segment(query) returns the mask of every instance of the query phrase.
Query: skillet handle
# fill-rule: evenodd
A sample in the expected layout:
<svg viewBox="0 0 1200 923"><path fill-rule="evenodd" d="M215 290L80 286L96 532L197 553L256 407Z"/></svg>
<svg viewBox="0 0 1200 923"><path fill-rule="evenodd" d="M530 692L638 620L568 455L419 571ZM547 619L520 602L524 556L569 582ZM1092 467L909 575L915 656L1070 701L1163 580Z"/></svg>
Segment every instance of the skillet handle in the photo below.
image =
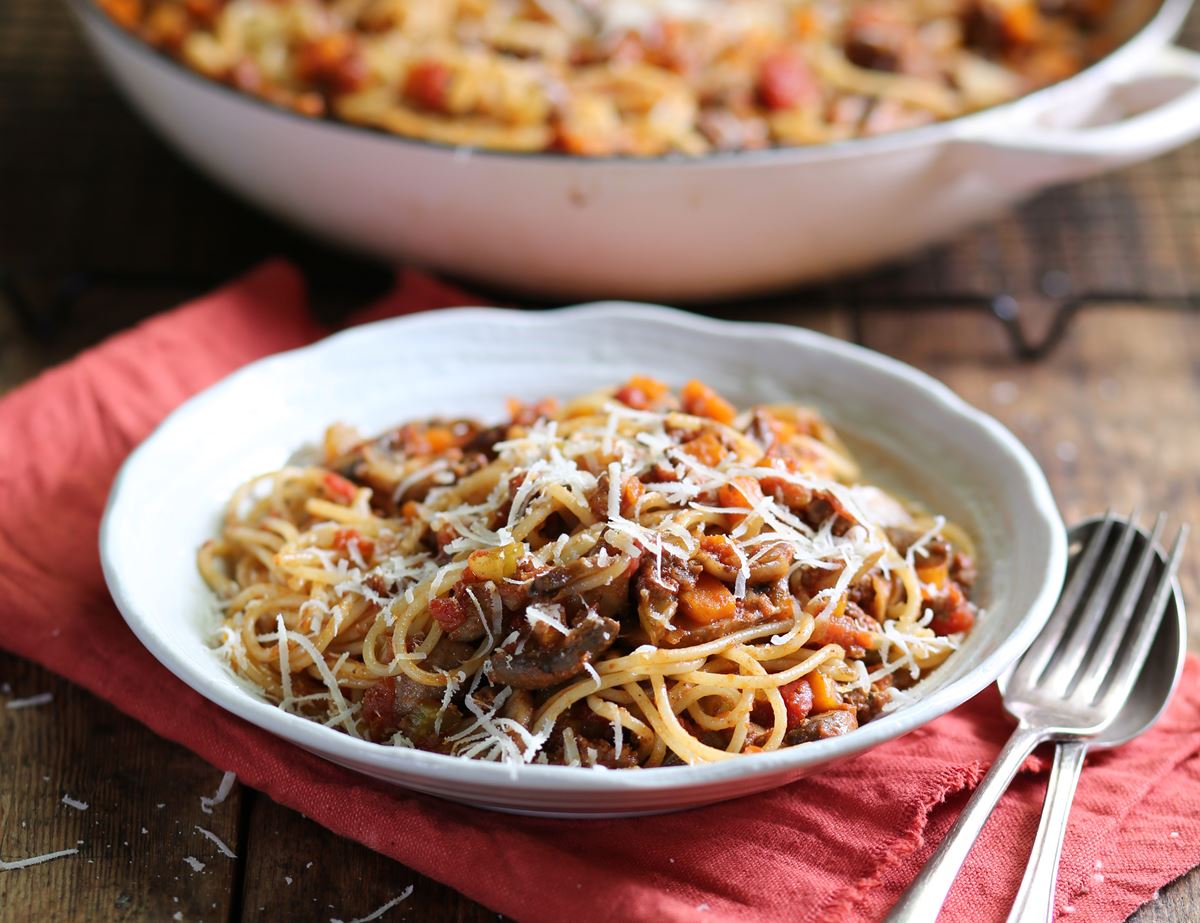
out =
<svg viewBox="0 0 1200 923"><path fill-rule="evenodd" d="M1096 117L1115 111L1130 114L1096 124L1073 126L1053 123L1079 117L1079 113L1052 110L1030 124L1007 124L965 134L959 138L970 149L971 156L983 158L983 167L994 181L1009 191L1028 192L1059 182L1081 179L1102 171L1148 159L1200 136L1200 53L1169 45L1144 69L1109 87L1094 109Z"/></svg>

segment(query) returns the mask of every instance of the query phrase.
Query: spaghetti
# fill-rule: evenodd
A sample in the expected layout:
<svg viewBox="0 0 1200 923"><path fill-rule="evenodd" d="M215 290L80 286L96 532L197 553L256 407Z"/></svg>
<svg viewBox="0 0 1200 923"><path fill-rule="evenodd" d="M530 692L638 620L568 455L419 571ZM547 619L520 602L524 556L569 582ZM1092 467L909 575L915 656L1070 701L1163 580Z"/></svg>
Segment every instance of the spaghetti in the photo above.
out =
<svg viewBox="0 0 1200 923"><path fill-rule="evenodd" d="M1140 2L1116 4L1111 0L95 0L116 22L200 74L304 115L332 118L449 145L517 151L557 151L581 156L686 154L820 143L889 132L955 117L1002 103L1073 74L1112 49Z"/></svg>
<svg viewBox="0 0 1200 923"><path fill-rule="evenodd" d="M941 519L914 513L877 488L857 484L859 472L848 451L819 414L791 404L737 410L711 388L691 380L676 394L655 379L637 376L622 386L567 402L512 403L509 423L489 428L468 420L412 422L365 441L347 426L332 425L319 449L241 487L230 501L220 535L199 549L199 569L220 602L219 650L231 668L282 708L371 741L491 760L619 767L714 761L847 733L903 698L904 690L942 662L971 628L977 612L965 596L974 578L969 539Z"/></svg>

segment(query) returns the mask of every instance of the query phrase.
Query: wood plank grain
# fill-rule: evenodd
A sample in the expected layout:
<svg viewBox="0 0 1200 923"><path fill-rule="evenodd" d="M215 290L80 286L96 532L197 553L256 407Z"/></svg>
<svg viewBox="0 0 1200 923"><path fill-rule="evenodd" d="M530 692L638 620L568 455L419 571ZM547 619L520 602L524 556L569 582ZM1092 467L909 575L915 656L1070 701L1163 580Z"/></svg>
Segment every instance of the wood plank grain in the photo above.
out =
<svg viewBox="0 0 1200 923"><path fill-rule="evenodd" d="M1200 523L1200 382L1200 311L1150 309L1134 305L1091 306L1078 315L1060 348L1040 363L1028 364L1012 360L1002 328L994 318L981 311L876 311L865 325L866 344L932 373L972 403L1001 420L1029 447L1047 474L1066 521L1071 522L1111 506L1118 510L1168 511L1175 522ZM1186 553L1180 575L1186 596L1195 599L1200 591L1200 543L1193 543ZM1192 611L1189 631L1193 650L1200 651L1200 612Z"/></svg>
<svg viewBox="0 0 1200 923"><path fill-rule="evenodd" d="M288 917L316 920L349 920L364 917L413 888L412 894L381 917L381 923L404 920L425 923L493 923L499 916L457 892L353 841L337 837L314 822L257 794L250 815L244 897L241 910L241 920L273 920Z"/></svg>
<svg viewBox="0 0 1200 923"><path fill-rule="evenodd" d="M35 919L62 921L224 921L230 919L238 867L194 828L203 826L237 851L240 792L237 787L210 815L202 812L199 798L214 794L222 774L179 746L158 737L98 699L30 663L0 652L0 751L5 772L0 773L0 859L10 861L75 847L79 853L23 869L0 872L0 923L23 923ZM50 704L20 709L5 708L5 702L47 692L54 696ZM84 811L64 803L65 796L88 805ZM184 860L188 855L205 866L196 871Z"/></svg>

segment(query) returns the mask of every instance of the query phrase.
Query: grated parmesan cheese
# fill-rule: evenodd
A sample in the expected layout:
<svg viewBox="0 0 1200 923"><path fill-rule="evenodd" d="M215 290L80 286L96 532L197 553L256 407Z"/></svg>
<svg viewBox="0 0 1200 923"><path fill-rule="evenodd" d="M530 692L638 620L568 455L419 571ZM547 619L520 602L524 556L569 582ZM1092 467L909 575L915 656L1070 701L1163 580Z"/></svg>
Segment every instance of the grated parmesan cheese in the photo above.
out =
<svg viewBox="0 0 1200 923"><path fill-rule="evenodd" d="M75 847L16 860L0 860L0 870L8 871L21 869L40 864L70 855L78 854L79 850Z"/></svg>
<svg viewBox="0 0 1200 923"><path fill-rule="evenodd" d="M237 858L236 853L215 834L211 831L197 825L194 829L213 843L222 854L230 858Z"/></svg>
<svg viewBox="0 0 1200 923"><path fill-rule="evenodd" d="M225 772L216 791L212 797L200 796L200 806L203 813L212 814L214 807L223 803L232 789L237 776L232 772Z"/></svg>
<svg viewBox="0 0 1200 923"><path fill-rule="evenodd" d="M6 709L13 710L42 706L50 703L53 699L53 692L44 692L25 698L12 699L5 703Z"/></svg>
<svg viewBox="0 0 1200 923"><path fill-rule="evenodd" d="M386 913L410 897L414 891L414 886L410 885L401 892L401 894L382 905L374 911L364 917L352 919L349 923L369 923L380 918ZM335 918L331 918L329 923L343 923L343 921Z"/></svg>

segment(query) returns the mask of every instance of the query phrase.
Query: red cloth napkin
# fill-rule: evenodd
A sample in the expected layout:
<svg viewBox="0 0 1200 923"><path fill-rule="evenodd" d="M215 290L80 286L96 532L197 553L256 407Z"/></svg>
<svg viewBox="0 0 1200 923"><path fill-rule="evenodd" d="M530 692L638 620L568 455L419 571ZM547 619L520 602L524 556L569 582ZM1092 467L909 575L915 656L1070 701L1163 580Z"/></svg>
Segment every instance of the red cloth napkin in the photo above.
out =
<svg viewBox="0 0 1200 923"><path fill-rule="evenodd" d="M126 454L180 401L250 360L311 341L325 332L309 318L300 276L284 263L265 266L214 294L123 333L0 399L0 644L69 678L270 797L517 920L859 921L880 919L940 839L1011 729L993 688L942 719L836 769L765 794L686 813L630 820L562 821L509 817L446 803L372 781L321 760L235 718L190 690L155 661L128 631L108 596L98 563L97 526L113 475ZM1058 892L1059 911L1081 921L1121 921L1165 883L1200 862L1200 663L1192 659L1170 711L1152 732L1116 752L1097 755L1085 771L1072 816ZM1030 770L1002 802L947 905L944 921L1004 920L1032 839L1045 776ZM466 296L418 274L401 275L396 291L362 316L374 318L469 301Z"/></svg>

